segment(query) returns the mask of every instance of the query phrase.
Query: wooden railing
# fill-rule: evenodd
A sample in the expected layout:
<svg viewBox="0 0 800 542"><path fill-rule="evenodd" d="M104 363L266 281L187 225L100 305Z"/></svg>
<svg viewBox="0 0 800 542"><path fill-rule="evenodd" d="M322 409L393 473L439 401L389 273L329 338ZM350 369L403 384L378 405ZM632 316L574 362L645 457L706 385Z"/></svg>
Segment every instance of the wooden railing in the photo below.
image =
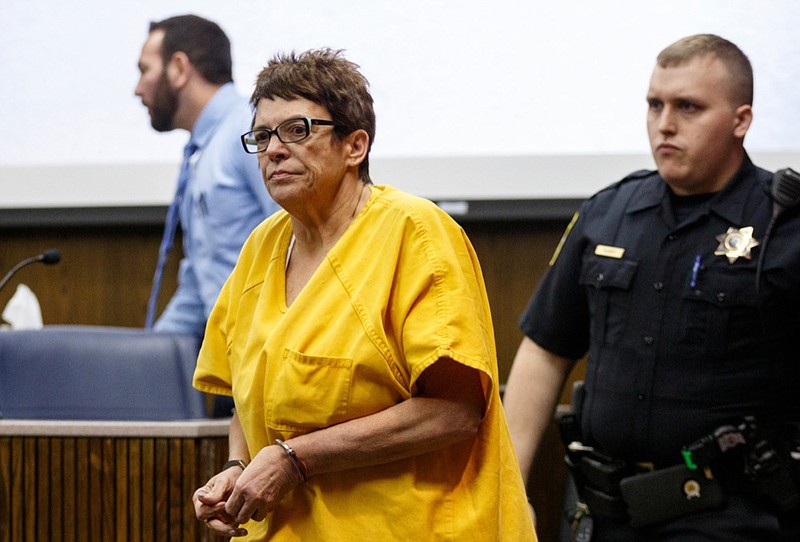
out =
<svg viewBox="0 0 800 542"><path fill-rule="evenodd" d="M0 542L95 541L199 541L218 540L195 518L191 502L191 494L217 471L227 458L227 420L173 422L65 422L13 421L0 421Z"/></svg>

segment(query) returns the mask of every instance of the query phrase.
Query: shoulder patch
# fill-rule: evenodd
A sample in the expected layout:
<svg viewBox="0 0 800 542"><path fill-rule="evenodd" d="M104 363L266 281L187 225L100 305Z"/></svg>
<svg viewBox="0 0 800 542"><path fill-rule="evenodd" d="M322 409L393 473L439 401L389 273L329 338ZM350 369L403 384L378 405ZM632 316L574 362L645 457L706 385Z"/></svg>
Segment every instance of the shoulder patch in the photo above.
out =
<svg viewBox="0 0 800 542"><path fill-rule="evenodd" d="M555 263L559 256L564 244L573 228L579 216L579 212L575 212L571 220L563 233L561 238L553 254L549 263L549 266L552 267Z"/></svg>

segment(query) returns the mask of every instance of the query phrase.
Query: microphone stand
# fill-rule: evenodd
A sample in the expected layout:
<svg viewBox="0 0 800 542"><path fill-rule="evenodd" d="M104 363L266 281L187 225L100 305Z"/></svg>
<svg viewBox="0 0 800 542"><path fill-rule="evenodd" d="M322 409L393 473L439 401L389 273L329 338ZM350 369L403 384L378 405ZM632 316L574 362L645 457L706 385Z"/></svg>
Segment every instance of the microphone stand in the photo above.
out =
<svg viewBox="0 0 800 542"><path fill-rule="evenodd" d="M55 249L51 249L41 254L24 259L11 268L1 280L0 278L0 291L4 287L14 274L22 268L30 264L40 261L46 264L53 264L59 262L61 257L59 251Z"/></svg>

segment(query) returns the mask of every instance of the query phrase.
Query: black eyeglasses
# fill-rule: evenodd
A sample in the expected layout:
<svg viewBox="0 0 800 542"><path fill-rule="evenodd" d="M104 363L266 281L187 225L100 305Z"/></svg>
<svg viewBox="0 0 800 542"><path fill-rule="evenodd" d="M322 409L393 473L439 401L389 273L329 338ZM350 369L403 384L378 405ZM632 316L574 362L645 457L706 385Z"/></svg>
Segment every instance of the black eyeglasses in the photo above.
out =
<svg viewBox="0 0 800 542"><path fill-rule="evenodd" d="M292 118L285 121L280 124L272 130L264 128L249 131L241 136L241 141L245 151L251 154L256 154L267 149L271 138L274 133L282 143L296 143L310 136L312 125L334 126L334 122L330 120L313 119L305 117L301 118Z"/></svg>

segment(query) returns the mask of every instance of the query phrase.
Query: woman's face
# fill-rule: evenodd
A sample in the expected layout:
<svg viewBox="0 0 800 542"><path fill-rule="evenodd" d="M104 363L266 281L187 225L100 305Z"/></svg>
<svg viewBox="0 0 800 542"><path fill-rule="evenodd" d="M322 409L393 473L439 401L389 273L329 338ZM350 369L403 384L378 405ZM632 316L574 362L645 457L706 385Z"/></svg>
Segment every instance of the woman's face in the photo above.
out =
<svg viewBox="0 0 800 542"><path fill-rule="evenodd" d="M291 213L293 209L323 206L332 202L347 171L347 144L334 138L332 126L311 125L310 136L294 143L284 143L273 133L267 148L258 154L259 166L269 194L278 204ZM289 100L261 98L258 102L255 113L253 129L272 129L289 119L306 117L321 120L332 120L325 107L303 98Z"/></svg>

